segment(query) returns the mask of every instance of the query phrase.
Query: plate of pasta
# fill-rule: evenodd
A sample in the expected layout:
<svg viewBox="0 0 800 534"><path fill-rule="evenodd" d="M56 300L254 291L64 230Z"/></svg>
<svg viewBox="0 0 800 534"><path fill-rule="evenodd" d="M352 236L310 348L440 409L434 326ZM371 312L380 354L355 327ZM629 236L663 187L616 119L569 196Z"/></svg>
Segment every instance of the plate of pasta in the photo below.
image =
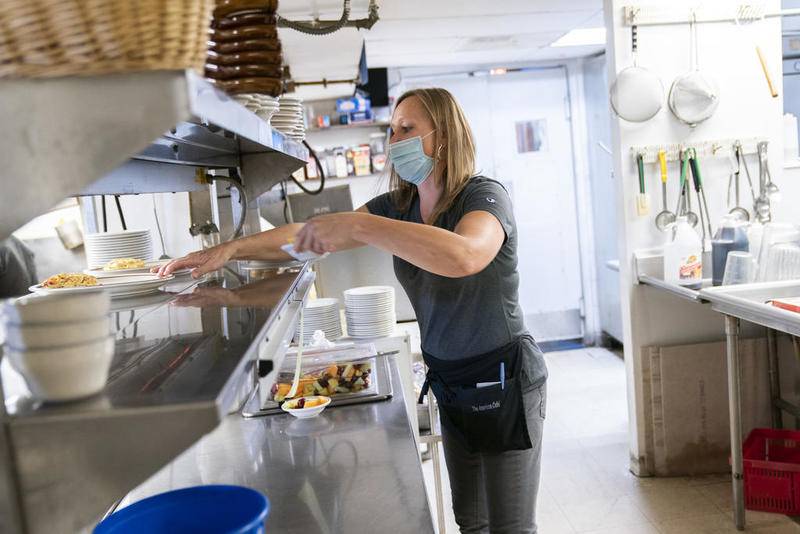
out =
<svg viewBox="0 0 800 534"><path fill-rule="evenodd" d="M159 267L169 262L170 260L146 261L134 258L118 258L110 261L101 267L83 270L84 274L95 276L98 279L132 275L147 274L155 267ZM179 276L190 273L190 269L184 269L172 274Z"/></svg>
<svg viewBox="0 0 800 534"><path fill-rule="evenodd" d="M142 274L104 278L100 278L84 273L60 273L50 277L41 283L30 287L31 292L39 294L55 294L88 292L100 290L109 291L111 298L116 298L143 295L156 292L175 277L172 276L162 278L155 274L146 273Z"/></svg>

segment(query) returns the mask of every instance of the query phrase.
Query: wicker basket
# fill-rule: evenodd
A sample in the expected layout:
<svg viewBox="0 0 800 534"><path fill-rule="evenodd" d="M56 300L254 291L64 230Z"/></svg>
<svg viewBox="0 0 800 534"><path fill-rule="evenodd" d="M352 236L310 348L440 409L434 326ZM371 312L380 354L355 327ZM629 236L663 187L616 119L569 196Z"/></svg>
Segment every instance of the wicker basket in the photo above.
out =
<svg viewBox="0 0 800 534"><path fill-rule="evenodd" d="M0 9L0 78L34 77L39 78L73 75L91 75L142 70L177 69L192 68L201 71L205 61L208 35L214 0L4 0Z"/></svg>

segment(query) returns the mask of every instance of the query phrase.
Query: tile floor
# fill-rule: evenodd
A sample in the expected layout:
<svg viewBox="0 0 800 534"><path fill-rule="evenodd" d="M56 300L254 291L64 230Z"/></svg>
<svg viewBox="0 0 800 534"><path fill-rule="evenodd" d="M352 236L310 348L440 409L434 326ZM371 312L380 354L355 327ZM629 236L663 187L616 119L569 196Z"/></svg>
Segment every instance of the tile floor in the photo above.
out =
<svg viewBox="0 0 800 534"><path fill-rule="evenodd" d="M543 448L542 481L538 499L537 516L540 534L712 534L737 532L732 521L730 482L726 475L695 478L637 478L628 472L627 417L624 362L616 355L599 347L546 354L550 375L548 386L548 405ZM747 512L747 532L763 534L800 533L800 526L785 516ZM450 508L450 495L445 472L446 534L459 533ZM432 460L423 463L431 504L434 508Z"/></svg>

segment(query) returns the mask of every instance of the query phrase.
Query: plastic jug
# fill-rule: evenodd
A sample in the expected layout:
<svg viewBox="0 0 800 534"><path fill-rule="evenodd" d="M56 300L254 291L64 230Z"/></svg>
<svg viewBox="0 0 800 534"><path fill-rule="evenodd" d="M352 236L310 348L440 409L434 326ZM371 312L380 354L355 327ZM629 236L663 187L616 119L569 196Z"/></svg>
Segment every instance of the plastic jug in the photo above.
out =
<svg viewBox="0 0 800 534"><path fill-rule="evenodd" d="M734 215L728 214L723 217L722 222L712 240L712 278L714 286L722 285L728 253L732 251L749 251L749 242L747 234L747 225Z"/></svg>
<svg viewBox="0 0 800 534"><path fill-rule="evenodd" d="M665 281L698 290L702 285L702 276L703 272L702 263L703 251L700 237L687 221L686 217L679 217L674 225L674 232L672 240L667 242L664 247L664 277Z"/></svg>

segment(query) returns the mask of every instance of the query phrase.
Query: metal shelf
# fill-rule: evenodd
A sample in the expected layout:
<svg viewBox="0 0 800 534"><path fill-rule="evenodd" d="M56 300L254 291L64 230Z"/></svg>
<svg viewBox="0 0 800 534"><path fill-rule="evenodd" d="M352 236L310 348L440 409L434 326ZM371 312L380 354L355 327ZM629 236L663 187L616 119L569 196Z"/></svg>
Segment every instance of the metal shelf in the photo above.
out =
<svg viewBox="0 0 800 534"><path fill-rule="evenodd" d="M700 289L692 289L665 281L663 270L663 256L659 253L643 251L635 253L635 260L636 278L640 284L647 285L672 294L683 299L696 303L702 303L706 301L702 297ZM704 272L702 287L706 288L711 286L710 272L711 258L710 252L705 252L703 259Z"/></svg>
<svg viewBox="0 0 800 534"><path fill-rule="evenodd" d="M665 280L646 275L641 275L637 278L641 284L650 286L670 293L681 298L694 302L701 303L705 301L699 289L692 289L688 288L664 281ZM703 279L703 288L711 286L711 279Z"/></svg>
<svg viewBox="0 0 800 534"><path fill-rule="evenodd" d="M239 167L249 195L256 197L306 164L308 153L304 146L291 140L192 71L177 70L48 79L17 79L0 81L0 120L0 159L4 167L2 216L0 220L0 239L69 196L108 193L143 193L199 190L206 186L197 182L193 167Z"/></svg>
<svg viewBox="0 0 800 534"><path fill-rule="evenodd" d="M388 128L391 123L384 121L378 122L359 122L343 125L334 125L324 128L308 128L305 133L318 133L330 131L344 130L362 128Z"/></svg>

